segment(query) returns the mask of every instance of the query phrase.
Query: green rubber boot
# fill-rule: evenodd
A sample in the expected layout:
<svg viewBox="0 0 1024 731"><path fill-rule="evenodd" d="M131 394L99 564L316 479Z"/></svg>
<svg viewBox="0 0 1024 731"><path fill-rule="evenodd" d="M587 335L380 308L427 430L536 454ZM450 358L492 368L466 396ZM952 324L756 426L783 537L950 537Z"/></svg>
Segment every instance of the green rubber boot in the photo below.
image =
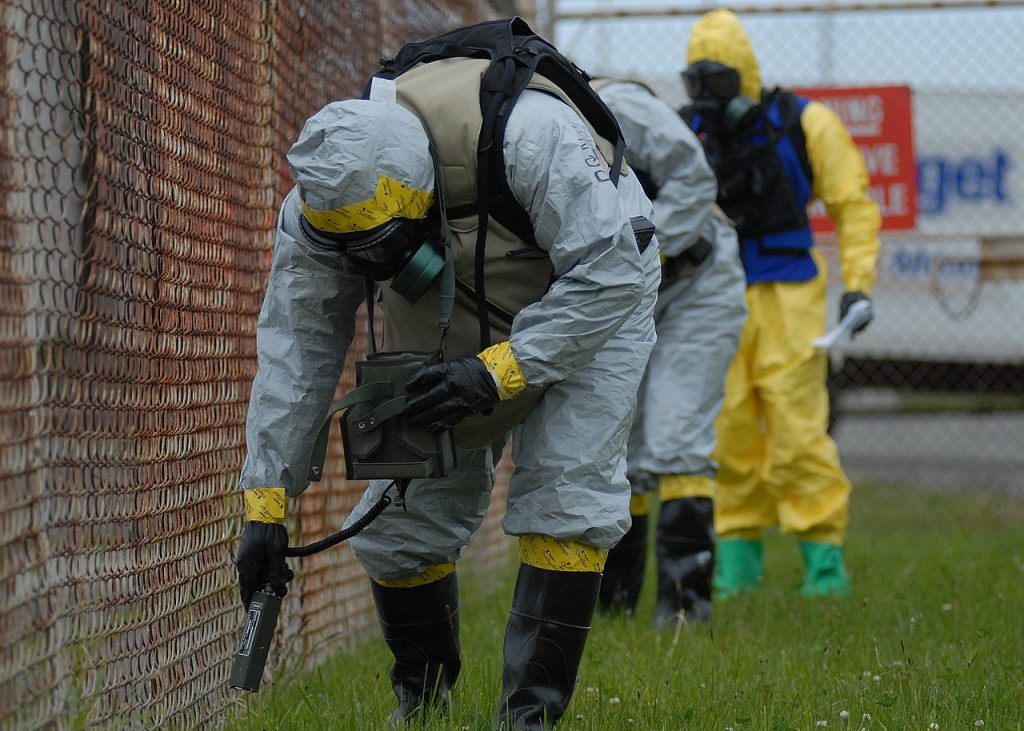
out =
<svg viewBox="0 0 1024 731"><path fill-rule="evenodd" d="M844 563L842 546L823 542L801 541L800 546L806 572L801 594L807 596L848 597L851 593L849 578Z"/></svg>
<svg viewBox="0 0 1024 731"><path fill-rule="evenodd" d="M715 570L713 583L716 591L716 598L723 599L731 598L744 591L756 589L761 583L763 572L763 544L761 540L739 539L719 539L716 547Z"/></svg>

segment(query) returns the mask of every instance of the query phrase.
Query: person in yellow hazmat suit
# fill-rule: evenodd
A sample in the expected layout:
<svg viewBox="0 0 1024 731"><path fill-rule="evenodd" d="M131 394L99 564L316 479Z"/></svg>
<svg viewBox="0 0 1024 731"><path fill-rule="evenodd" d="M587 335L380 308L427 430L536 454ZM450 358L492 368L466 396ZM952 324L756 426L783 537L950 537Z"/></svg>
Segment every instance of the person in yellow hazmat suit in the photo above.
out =
<svg viewBox="0 0 1024 731"><path fill-rule="evenodd" d="M826 357L811 342L825 332L827 264L815 248L806 212L809 202L819 198L834 221L845 290L840 303L840 318L858 301L870 300L879 251L880 212L868 196L868 177L864 160L840 118L826 106L781 89L764 90L755 53L740 19L732 12L721 8L702 15L690 34L683 78L690 100L679 112L702 141L719 183L718 203L736 225L747 284L748 315L736 357L727 375L724 404L718 420L716 457L720 464L716 485L715 526L718 538L714 587L722 599L759 586L763 573L762 530L775 526L798 537L805 569L803 595L847 596L851 589L843 555L851 486L840 464L837 447L827 432Z"/></svg>

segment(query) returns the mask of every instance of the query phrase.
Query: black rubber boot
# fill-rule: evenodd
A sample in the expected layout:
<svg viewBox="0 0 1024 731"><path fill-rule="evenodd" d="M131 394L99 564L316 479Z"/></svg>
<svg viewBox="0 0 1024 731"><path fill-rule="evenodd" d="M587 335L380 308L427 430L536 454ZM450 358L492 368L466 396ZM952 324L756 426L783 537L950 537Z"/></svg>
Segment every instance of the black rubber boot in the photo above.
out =
<svg viewBox="0 0 1024 731"><path fill-rule="evenodd" d="M458 616L459 597L456 574L452 573L437 582L410 588L388 588L371 581L378 618L385 640L395 659L389 673L398 704L391 718L392 722L401 723L435 708L442 711L447 707L448 693L454 685L461 669Z"/></svg>
<svg viewBox="0 0 1024 731"><path fill-rule="evenodd" d="M655 626L674 625L681 618L688 622L704 622L710 620L712 612L712 580L714 565L715 535L713 525L713 504L711 498L690 497L669 500L662 503L659 510L656 543L658 588Z"/></svg>
<svg viewBox="0 0 1024 731"><path fill-rule="evenodd" d="M632 614L636 607L641 590L647 555L648 515L632 515L632 524L629 530L617 545L609 551L602 578L599 596L599 607L603 612Z"/></svg>
<svg viewBox="0 0 1024 731"><path fill-rule="evenodd" d="M598 596L601 574L594 572L563 572L540 569L524 564L520 566L504 641L503 685L496 726L504 731L515 729L541 730L553 727L564 713L572 694Z"/></svg>

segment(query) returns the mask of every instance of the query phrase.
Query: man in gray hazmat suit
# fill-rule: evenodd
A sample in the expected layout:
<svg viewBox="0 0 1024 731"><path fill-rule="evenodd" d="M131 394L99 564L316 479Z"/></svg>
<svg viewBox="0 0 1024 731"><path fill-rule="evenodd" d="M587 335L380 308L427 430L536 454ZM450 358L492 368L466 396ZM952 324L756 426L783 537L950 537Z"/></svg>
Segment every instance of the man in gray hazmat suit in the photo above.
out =
<svg viewBox="0 0 1024 731"><path fill-rule="evenodd" d="M629 439L628 472L633 489L631 529L607 558L599 604L604 610L633 612L640 593L646 558L650 491L657 489L660 503L656 533L657 591L655 625L675 625L677 620L706 621L711 615L713 562L715 543L712 505L716 465L710 457L715 446L714 422L723 402L725 375L736 352L746 314L745 282L735 230L715 204L718 184L698 139L672 109L644 85L632 81L600 79L592 83L617 118L627 145L625 157L654 203L654 217L663 259L663 278L655 312L658 337L640 393L638 413Z"/></svg>
<svg viewBox="0 0 1024 731"><path fill-rule="evenodd" d="M496 723L500 728L550 728L569 702L596 602L605 558L629 527L626 444L638 390L655 338L653 310L660 278L658 245L647 227L635 225L654 214L637 178L623 164L617 184L609 173L614 149L558 90L536 76L509 113L503 144L505 180L532 225L535 243L528 245L490 218L484 254L491 330L497 343L480 349L472 287L476 214L458 216L475 195L481 59L448 59L425 64L392 80L374 78L368 99L333 102L309 119L288 156L295 184L280 211L272 270L257 333L260 369L253 385L247 428L248 453L241 475L247 518L237 560L243 604L265 583L281 594L290 575L283 558L287 502L306 489L311 444L327 410L354 333L356 311L365 293L357 264L373 259L376 280L389 280L400 252L422 245L443 202L452 231L457 290L446 361L426 366L405 384L411 397L404 417L438 431L455 425L457 466L446 477L411 480L404 510L391 506L349 543L369 577L381 627L395 659L390 676L398 701L397 722L445 703L460 670L456 565L486 513L499 457L510 433L514 465L502 529L519 538L520 566L505 636L502 688ZM438 346L438 281L414 300L396 289L397 276L382 287L385 350L427 351ZM348 522L366 513L389 483L374 479Z"/></svg>

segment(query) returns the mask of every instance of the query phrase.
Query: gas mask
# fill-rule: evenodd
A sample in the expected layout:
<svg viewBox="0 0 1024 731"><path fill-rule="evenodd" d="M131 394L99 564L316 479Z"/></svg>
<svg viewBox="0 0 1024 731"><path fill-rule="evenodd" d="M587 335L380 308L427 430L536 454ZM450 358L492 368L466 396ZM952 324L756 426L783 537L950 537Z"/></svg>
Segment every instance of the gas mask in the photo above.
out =
<svg viewBox="0 0 1024 731"><path fill-rule="evenodd" d="M760 112L760 106L757 101L740 93L740 77L736 69L714 61L702 60L688 67L681 74L687 93L693 101L694 109L701 115L709 129L719 128L729 133L738 133L750 127Z"/></svg>
<svg viewBox="0 0 1024 731"><path fill-rule="evenodd" d="M391 280L390 287L414 304L443 270L444 256L436 235L436 216L430 215L423 219L394 218L370 230L344 233L328 232L316 228L301 214L298 219L303 232L317 246L342 253L351 271L377 281Z"/></svg>

